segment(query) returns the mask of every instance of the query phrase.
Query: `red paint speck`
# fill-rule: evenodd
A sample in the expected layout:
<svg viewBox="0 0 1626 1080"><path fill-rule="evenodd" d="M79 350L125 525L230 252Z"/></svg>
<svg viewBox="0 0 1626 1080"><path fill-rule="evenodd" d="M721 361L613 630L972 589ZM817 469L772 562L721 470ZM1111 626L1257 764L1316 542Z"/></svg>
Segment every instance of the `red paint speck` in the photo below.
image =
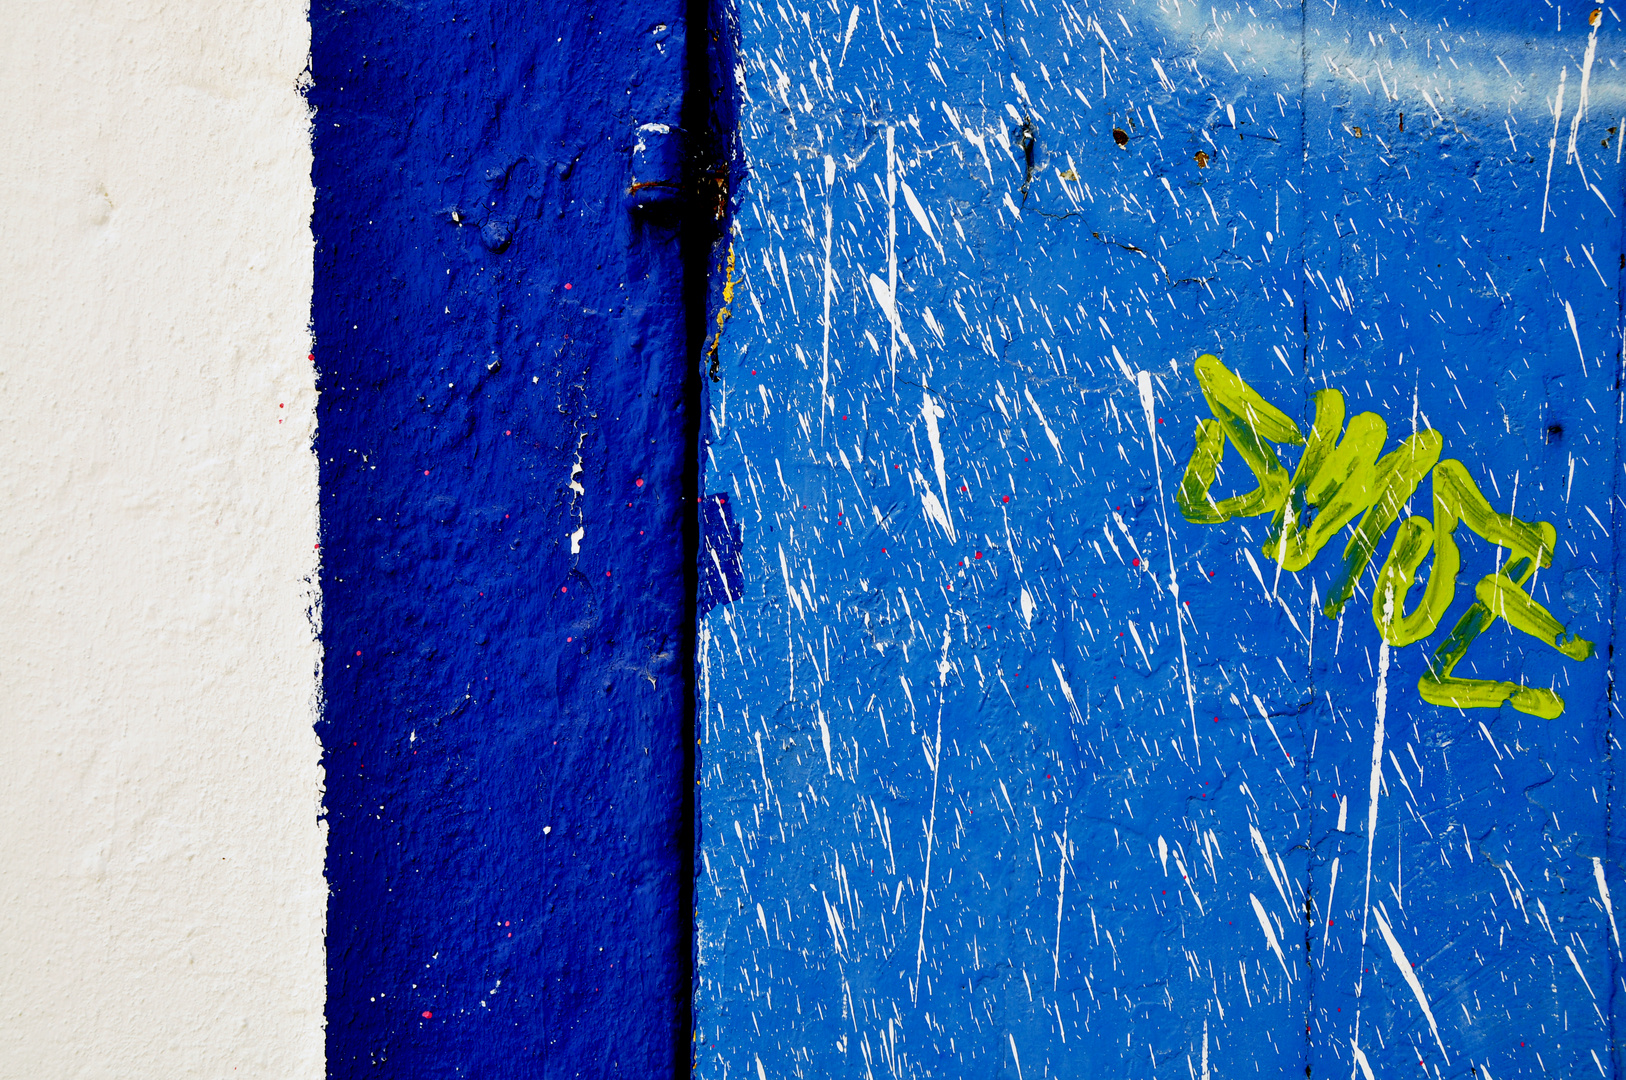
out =
<svg viewBox="0 0 1626 1080"><path fill-rule="evenodd" d="M644 481L641 477L635 480L635 486L641 487L644 483Z"/></svg>
<svg viewBox="0 0 1626 1080"><path fill-rule="evenodd" d="M1137 557L1132 560L1132 565L1137 567L1140 565L1140 561Z"/></svg>
<svg viewBox="0 0 1626 1080"><path fill-rule="evenodd" d="M423 474L426 476L430 476L430 471L425 469Z"/></svg>
<svg viewBox="0 0 1626 1080"><path fill-rule="evenodd" d="M980 551L975 553L974 558L979 559L983 557L982 553Z"/></svg>
<svg viewBox="0 0 1626 1080"><path fill-rule="evenodd" d="M426 1010L421 1013L423 1019L432 1019L433 1015L431 1011Z"/></svg>
<svg viewBox="0 0 1626 1080"><path fill-rule="evenodd" d="M279 409L285 407L285 403L279 403Z"/></svg>
<svg viewBox="0 0 1626 1080"><path fill-rule="evenodd" d="M505 436L511 436L512 433L511 430L505 430Z"/></svg>
<svg viewBox="0 0 1626 1080"><path fill-rule="evenodd" d="M565 289L568 290L572 289L572 284L567 282L564 286Z"/></svg>
<svg viewBox="0 0 1626 1080"><path fill-rule="evenodd" d="M1003 496L1003 502L1008 503L1010 500L1010 496L1006 495L1008 496Z"/></svg>
<svg viewBox="0 0 1626 1080"><path fill-rule="evenodd" d="M561 590L560 588L561 593L563 593L567 592L567 586L561 586Z"/></svg>

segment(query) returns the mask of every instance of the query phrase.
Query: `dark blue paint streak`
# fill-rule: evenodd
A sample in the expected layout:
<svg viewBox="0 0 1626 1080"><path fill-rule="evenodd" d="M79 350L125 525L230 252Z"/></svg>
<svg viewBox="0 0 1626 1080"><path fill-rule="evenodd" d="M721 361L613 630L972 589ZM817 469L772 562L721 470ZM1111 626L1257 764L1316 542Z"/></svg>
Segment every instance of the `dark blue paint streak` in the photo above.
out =
<svg viewBox="0 0 1626 1080"><path fill-rule="evenodd" d="M682 1067L687 1039L686 753L692 556L684 557L687 400L680 241L672 226L631 215L624 199L636 126L678 122L685 74L682 5L572 6L567 12L498 3L315 5L312 9L316 268L313 325L320 379L325 755L330 854L328 1057L331 1076L667 1076ZM569 541L578 524L586 529L579 556ZM569 487L579 452L581 495Z"/></svg>
<svg viewBox="0 0 1626 1080"><path fill-rule="evenodd" d="M716 493L707 496L701 503L701 541L698 613L702 618L719 604L730 603L743 594L743 572L740 559L743 535L743 528L736 520L728 493Z"/></svg>

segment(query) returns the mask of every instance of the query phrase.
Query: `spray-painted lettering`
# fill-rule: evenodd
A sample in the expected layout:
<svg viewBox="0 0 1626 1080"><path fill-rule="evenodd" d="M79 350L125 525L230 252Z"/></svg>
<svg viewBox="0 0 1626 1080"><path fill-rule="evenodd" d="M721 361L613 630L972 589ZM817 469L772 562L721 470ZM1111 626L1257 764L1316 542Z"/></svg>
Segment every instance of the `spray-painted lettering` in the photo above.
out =
<svg viewBox="0 0 1626 1080"><path fill-rule="evenodd" d="M1510 554L1475 586L1476 601L1437 647L1417 688L1428 703L1466 708L1498 707L1504 702L1525 713L1552 719L1563 712L1563 699L1552 690L1504 680L1456 678L1452 673L1475 639L1497 619L1578 661L1592 657L1593 644L1572 634L1525 589L1539 569L1550 566L1557 533L1550 522L1528 522L1494 511L1459 460L1439 460L1444 441L1436 430L1418 430L1380 458L1389 430L1376 413L1362 412L1345 423L1345 402L1339 390L1323 389L1314 394L1314 420L1308 437L1282 412L1210 354L1197 358L1194 371L1213 417L1197 421L1196 444L1175 498L1184 516L1194 524L1218 524L1235 517L1271 516L1271 527L1262 551L1283 569L1296 572L1309 566L1327 543L1359 518L1342 552L1341 563L1323 610L1330 618L1340 615L1387 533L1426 477L1431 480L1433 520L1416 515L1401 520L1377 576L1372 605L1374 622L1385 641L1398 648L1432 635L1453 601L1462 558L1455 537L1458 524ZM1227 443L1237 451L1258 483L1254 490L1216 501L1211 493ZM1405 606L1420 567L1431 551L1434 557L1416 607L1408 614ZM1274 447L1303 447L1298 463L1290 474Z"/></svg>

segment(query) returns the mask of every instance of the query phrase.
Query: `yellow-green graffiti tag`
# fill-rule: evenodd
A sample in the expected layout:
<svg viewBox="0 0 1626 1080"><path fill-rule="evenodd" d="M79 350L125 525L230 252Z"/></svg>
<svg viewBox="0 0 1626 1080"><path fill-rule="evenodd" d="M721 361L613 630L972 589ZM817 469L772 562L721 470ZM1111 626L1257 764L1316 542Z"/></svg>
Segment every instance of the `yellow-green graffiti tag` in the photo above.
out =
<svg viewBox="0 0 1626 1080"><path fill-rule="evenodd" d="M1283 413L1210 354L1197 357L1194 373L1213 417L1198 420L1194 448L1175 498L1184 517L1194 524L1218 524L1235 517L1271 515L1271 526L1261 550L1286 571L1306 569L1326 544L1358 518L1323 610L1330 618L1341 614L1384 537L1426 477L1431 479L1433 520L1413 515L1400 522L1377 576L1372 617L1384 641L1395 647L1416 643L1433 633L1454 599L1461 558L1454 534L1459 524L1508 552L1506 565L1478 581L1475 603L1437 647L1417 688L1428 703L1467 708L1499 707L1505 701L1524 713L1553 719L1564 711L1563 699L1553 691L1500 680L1455 678L1452 673L1474 640L1498 618L1577 661L1592 657L1593 643L1574 636L1523 588L1539 568L1550 566L1557 534L1550 522L1531 523L1494 511L1459 460L1439 460L1444 441L1436 430L1420 430L1380 457L1389 430L1377 414L1363 411L1345 423L1345 400L1339 391L1325 388L1314 395L1314 419L1308 437ZM1215 501L1211 493L1227 444L1236 449L1258 484L1255 490ZM1434 559L1415 609L1405 611L1420 566L1432 550ZM1291 475L1276 454L1278 444L1304 448Z"/></svg>

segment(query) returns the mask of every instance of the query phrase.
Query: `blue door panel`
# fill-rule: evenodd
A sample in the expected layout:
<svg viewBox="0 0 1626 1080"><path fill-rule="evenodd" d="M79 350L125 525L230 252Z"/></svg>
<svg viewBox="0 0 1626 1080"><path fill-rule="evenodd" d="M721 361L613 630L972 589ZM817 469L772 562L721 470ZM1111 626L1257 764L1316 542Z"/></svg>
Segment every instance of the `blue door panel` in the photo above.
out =
<svg viewBox="0 0 1626 1080"><path fill-rule="evenodd" d="M1614 16L1519 7L1083 5L777 6L739 5L737 202L716 304L716 380L708 380L703 489L727 525L705 535L698 654L701 873L696 888L696 1064L700 1075L1024 1076L1435 1075L1612 1075L1617 972L1611 709L1620 481L1620 53Z"/></svg>

